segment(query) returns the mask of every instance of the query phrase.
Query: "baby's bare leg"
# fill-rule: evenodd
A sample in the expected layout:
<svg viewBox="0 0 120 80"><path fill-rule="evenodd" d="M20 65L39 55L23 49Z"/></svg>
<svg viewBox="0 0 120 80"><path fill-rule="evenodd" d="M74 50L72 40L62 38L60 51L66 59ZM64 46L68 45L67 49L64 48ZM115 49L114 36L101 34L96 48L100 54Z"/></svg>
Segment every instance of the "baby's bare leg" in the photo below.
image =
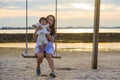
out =
<svg viewBox="0 0 120 80"><path fill-rule="evenodd" d="M47 44L44 44L43 47L44 50Z"/></svg>

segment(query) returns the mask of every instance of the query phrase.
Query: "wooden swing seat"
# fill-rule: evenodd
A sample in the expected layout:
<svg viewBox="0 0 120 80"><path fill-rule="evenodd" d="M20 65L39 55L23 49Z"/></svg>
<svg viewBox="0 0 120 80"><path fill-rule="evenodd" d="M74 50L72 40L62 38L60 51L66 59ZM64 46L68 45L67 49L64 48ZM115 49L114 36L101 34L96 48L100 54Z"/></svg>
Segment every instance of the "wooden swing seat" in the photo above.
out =
<svg viewBox="0 0 120 80"><path fill-rule="evenodd" d="M27 55L23 53L21 55L25 58L37 58L37 56L33 55L28 54L30 55L27 54ZM57 55L53 55L52 58L59 58L60 60L61 56Z"/></svg>

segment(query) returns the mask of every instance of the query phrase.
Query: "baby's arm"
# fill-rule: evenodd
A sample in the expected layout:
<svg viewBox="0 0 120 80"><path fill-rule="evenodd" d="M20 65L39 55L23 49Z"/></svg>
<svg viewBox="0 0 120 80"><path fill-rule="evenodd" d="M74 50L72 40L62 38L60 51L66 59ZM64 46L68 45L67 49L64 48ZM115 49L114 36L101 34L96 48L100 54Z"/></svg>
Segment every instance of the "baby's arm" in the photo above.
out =
<svg viewBox="0 0 120 80"><path fill-rule="evenodd" d="M42 27L40 26L38 27L37 28L34 33L36 34L38 30L42 30Z"/></svg>
<svg viewBox="0 0 120 80"><path fill-rule="evenodd" d="M33 24L32 26L33 28L37 28L36 24Z"/></svg>
<svg viewBox="0 0 120 80"><path fill-rule="evenodd" d="M41 26L37 27L37 28L34 33L33 35L33 39L36 40L37 38L37 34L36 34L38 30L41 30L43 28Z"/></svg>

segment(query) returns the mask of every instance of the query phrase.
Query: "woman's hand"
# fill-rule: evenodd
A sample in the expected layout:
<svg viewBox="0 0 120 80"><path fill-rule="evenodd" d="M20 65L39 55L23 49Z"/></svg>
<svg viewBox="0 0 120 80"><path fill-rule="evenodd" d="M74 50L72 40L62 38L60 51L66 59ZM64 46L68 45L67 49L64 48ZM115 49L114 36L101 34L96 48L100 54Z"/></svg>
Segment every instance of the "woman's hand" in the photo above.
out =
<svg viewBox="0 0 120 80"><path fill-rule="evenodd" d="M49 34L46 35L49 41L53 42L54 41L53 37Z"/></svg>

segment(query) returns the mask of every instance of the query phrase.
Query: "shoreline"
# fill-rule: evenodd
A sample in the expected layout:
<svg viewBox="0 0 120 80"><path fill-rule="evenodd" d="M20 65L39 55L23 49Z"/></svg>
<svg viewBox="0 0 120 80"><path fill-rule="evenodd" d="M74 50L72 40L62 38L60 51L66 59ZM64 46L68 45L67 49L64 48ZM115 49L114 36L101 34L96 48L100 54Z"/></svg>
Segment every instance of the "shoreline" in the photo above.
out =
<svg viewBox="0 0 120 80"><path fill-rule="evenodd" d="M71 51L92 51L93 43L57 43L57 50L60 51L68 51L66 50ZM98 46L99 51L119 51L120 50L120 42L114 42L110 43L112 42L108 43L109 42L105 43L107 42L102 42L100 43L99 44L99 48ZM10 43L0 43L0 48L22 48L23 49L24 48L25 50L26 44L25 42L18 42L12 43L14 42ZM34 49L36 45L35 42L29 42L28 45L29 50L30 49ZM55 48L55 43L54 46ZM119 45L119 46L115 46L118 45Z"/></svg>

